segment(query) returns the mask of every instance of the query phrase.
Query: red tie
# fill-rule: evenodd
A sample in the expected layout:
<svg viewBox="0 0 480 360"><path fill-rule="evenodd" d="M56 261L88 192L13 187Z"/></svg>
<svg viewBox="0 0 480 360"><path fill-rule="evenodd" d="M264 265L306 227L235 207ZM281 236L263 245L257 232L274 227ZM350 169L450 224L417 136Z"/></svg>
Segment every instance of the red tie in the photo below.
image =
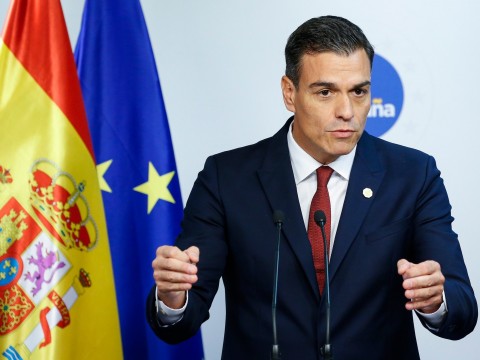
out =
<svg viewBox="0 0 480 360"><path fill-rule="evenodd" d="M308 237L311 243L314 265L319 289L320 295L323 292L325 281L324 245L320 227L314 222L314 215L315 211L320 210L324 211L327 220L325 226L325 230L327 246L329 250L330 243L331 208L327 184L333 172L333 169L327 166L323 166L316 169L317 177L317 190L312 200L309 214L308 231Z"/></svg>

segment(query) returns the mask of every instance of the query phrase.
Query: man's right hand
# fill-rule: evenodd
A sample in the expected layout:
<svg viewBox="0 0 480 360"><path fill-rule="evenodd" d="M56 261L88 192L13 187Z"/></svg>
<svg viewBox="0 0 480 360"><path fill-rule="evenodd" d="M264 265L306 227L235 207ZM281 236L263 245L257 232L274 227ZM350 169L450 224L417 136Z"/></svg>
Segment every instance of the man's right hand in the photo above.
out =
<svg viewBox="0 0 480 360"><path fill-rule="evenodd" d="M157 293L160 300L167 306L173 309L179 309L185 304L186 298L186 293L198 279L197 275L197 264L199 260L199 249L194 246L182 251L178 247L172 246L160 246L156 252L156 258L152 261L153 275L157 288Z"/></svg>

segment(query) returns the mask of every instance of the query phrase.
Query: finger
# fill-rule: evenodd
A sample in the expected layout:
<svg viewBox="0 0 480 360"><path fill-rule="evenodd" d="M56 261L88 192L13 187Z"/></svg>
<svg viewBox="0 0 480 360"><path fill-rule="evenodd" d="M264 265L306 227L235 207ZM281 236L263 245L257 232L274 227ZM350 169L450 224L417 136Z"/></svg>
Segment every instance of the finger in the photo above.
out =
<svg viewBox="0 0 480 360"><path fill-rule="evenodd" d="M408 310L422 310L423 312L430 313L436 311L440 306L443 301L443 299L441 295L433 297L426 299L413 299L410 301L406 303L405 308Z"/></svg>
<svg viewBox="0 0 480 360"><path fill-rule="evenodd" d="M434 297L441 296L444 290L443 285L440 285L436 286L413 290L406 290L405 293L405 297L408 299L429 299Z"/></svg>
<svg viewBox="0 0 480 360"><path fill-rule="evenodd" d="M403 276L406 271L412 266L414 265L414 264L405 259L400 259L397 263L397 268L398 274Z"/></svg>
<svg viewBox="0 0 480 360"><path fill-rule="evenodd" d="M165 296L171 297L172 295L171 293L188 291L192 288L192 284L188 283L175 283L159 281L156 284L158 292L161 298Z"/></svg>
<svg viewBox="0 0 480 360"><path fill-rule="evenodd" d="M166 258L161 256L157 256L152 263L152 268L156 271L170 271L188 274L192 275L197 273L197 266L188 262L183 261L176 258Z"/></svg>
<svg viewBox="0 0 480 360"><path fill-rule="evenodd" d="M172 258L180 260L185 262L189 262L190 260L187 254L175 246L162 246L157 249L156 255L157 257Z"/></svg>
<svg viewBox="0 0 480 360"><path fill-rule="evenodd" d="M197 264L199 261L200 252L199 248L195 246L192 246L190 247L184 251L187 255L189 257L189 261L193 264Z"/></svg>
<svg viewBox="0 0 480 360"><path fill-rule="evenodd" d="M426 275L434 274L435 272L439 272L441 271L440 264L434 261L429 260L418 264L414 264L411 266L404 272L403 277L404 279L413 278Z"/></svg>
<svg viewBox="0 0 480 360"><path fill-rule="evenodd" d="M175 294L175 293L187 291L191 289L193 284L198 280L196 275L188 275L179 273L164 271L155 271L153 275L158 292L166 296L171 299Z"/></svg>
<svg viewBox="0 0 480 360"><path fill-rule="evenodd" d="M427 288L439 285L444 285L445 279L441 272L435 272L434 274L428 275L419 276L412 278L407 278L403 281L402 285L405 290L411 290L418 289Z"/></svg>
<svg viewBox="0 0 480 360"><path fill-rule="evenodd" d="M171 271L162 271L158 270L154 272L153 276L156 283L160 282L164 283L169 282L167 283L184 284L191 284L195 283L198 279L196 275L193 275L182 273Z"/></svg>

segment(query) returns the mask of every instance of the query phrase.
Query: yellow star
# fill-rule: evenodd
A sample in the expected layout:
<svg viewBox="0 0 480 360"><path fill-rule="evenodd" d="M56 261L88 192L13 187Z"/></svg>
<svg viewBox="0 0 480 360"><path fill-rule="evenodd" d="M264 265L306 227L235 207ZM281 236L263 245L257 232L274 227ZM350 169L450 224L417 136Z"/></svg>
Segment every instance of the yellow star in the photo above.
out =
<svg viewBox="0 0 480 360"><path fill-rule="evenodd" d="M17 268L12 266L10 269L9 275L13 275L17 273Z"/></svg>
<svg viewBox="0 0 480 360"><path fill-rule="evenodd" d="M175 171L170 172L160 176L150 161L149 164L148 181L134 188L135 191L148 195L148 213L149 215L158 200L163 200L172 203L176 203L168 188L168 186L172 179L175 174Z"/></svg>
<svg viewBox="0 0 480 360"><path fill-rule="evenodd" d="M6 277L5 273L4 272L0 272L0 280L4 280Z"/></svg>
<svg viewBox="0 0 480 360"><path fill-rule="evenodd" d="M97 165L97 172L100 189L107 192L112 193L112 191L105 179L104 176L106 172L110 166L113 160L112 159Z"/></svg>
<svg viewBox="0 0 480 360"><path fill-rule="evenodd" d="M10 267L11 265L10 260L5 260L3 268L5 269Z"/></svg>

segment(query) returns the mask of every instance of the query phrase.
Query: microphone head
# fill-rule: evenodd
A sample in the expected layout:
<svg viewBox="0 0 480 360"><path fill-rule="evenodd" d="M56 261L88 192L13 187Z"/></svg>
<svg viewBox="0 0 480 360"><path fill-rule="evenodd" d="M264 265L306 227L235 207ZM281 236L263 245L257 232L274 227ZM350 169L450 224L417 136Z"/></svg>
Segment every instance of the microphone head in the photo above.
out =
<svg viewBox="0 0 480 360"><path fill-rule="evenodd" d="M324 226L326 223L326 216L323 210L318 210L314 212L314 219L315 223L319 226Z"/></svg>
<svg viewBox="0 0 480 360"><path fill-rule="evenodd" d="M283 212L284 211L279 210L275 210L273 213L273 220L275 224L279 224L283 223L285 216Z"/></svg>

